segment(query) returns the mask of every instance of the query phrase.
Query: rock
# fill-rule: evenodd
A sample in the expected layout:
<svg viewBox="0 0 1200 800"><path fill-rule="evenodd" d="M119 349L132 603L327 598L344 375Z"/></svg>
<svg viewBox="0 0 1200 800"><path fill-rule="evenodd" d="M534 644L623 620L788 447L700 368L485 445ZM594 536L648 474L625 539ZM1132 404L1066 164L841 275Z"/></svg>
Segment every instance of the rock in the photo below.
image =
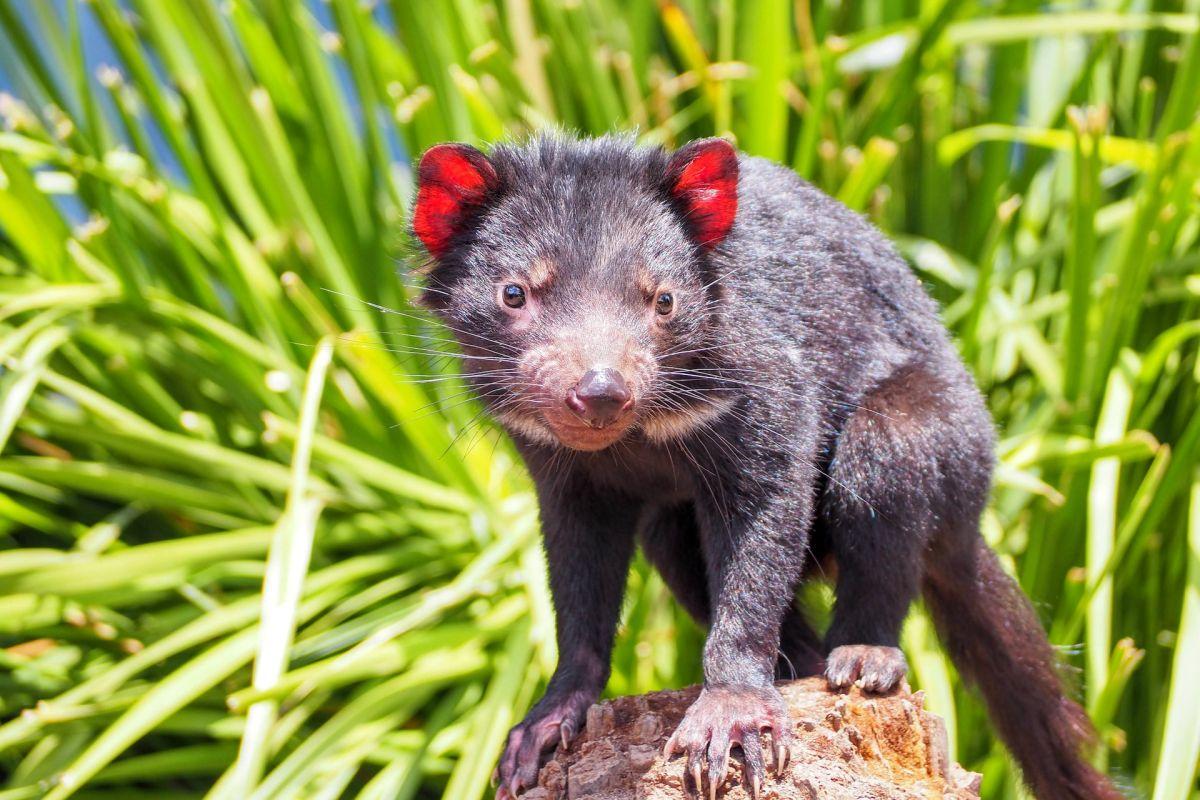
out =
<svg viewBox="0 0 1200 800"><path fill-rule="evenodd" d="M619 790L625 781L626 765L630 760L625 753L617 750L614 744L604 739L591 743L585 758L581 758L567 766L567 800L583 800L590 798L606 796L614 790Z"/></svg>
<svg viewBox="0 0 1200 800"><path fill-rule="evenodd" d="M923 695L902 690L887 696L870 696L853 687L848 693L830 691L821 677L778 684L795 721L796 747L786 775L778 777L769 772L759 800L978 800L981 777L950 762L943 720L923 709ZM664 761L661 749L699 690L694 688L614 699L588 709L586 730L567 752L559 748L539 774L539 785L522 796L531 800L678 800L695 797L688 777L685 784L683 756ZM736 749L723 790L724 800L750 800Z"/></svg>
<svg viewBox="0 0 1200 800"><path fill-rule="evenodd" d="M660 740L663 735L664 727L662 719L659 715L652 712L647 712L633 723L631 733L637 742L655 742Z"/></svg>
<svg viewBox="0 0 1200 800"><path fill-rule="evenodd" d="M613 731L614 723L614 709L608 704L597 704L590 707L586 714L586 735L592 739L600 739L608 735Z"/></svg>
<svg viewBox="0 0 1200 800"><path fill-rule="evenodd" d="M653 745L640 744L631 746L628 751L628 755L630 766L632 770L642 771L647 770L652 766L659 753L659 749Z"/></svg>

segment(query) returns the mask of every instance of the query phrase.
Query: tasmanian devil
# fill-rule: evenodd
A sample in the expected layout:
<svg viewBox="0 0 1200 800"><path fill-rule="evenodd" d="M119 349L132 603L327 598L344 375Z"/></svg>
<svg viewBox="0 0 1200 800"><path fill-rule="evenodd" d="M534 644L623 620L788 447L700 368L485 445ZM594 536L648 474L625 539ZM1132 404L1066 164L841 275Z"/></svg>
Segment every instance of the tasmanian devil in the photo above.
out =
<svg viewBox="0 0 1200 800"><path fill-rule="evenodd" d="M608 679L612 641L635 542L689 613L707 628L703 689L666 746L668 755L683 753L696 791L715 796L724 781L731 747L740 746L750 789L758 793L769 759L781 770L790 756L792 729L774 678L823 672L831 686L889 692L907 673L897 639L911 602L922 594L958 669L980 688L998 730L1041 800L1121 797L1081 756L1091 731L1086 715L1062 690L1053 652L1029 603L978 533L994 460L991 416L939 320L938 309L891 245L867 221L778 165L741 154L720 138L695 141L672 154L619 136L584 141L550 135L483 153L461 143L435 146L422 156L412 229L430 255L423 298L460 342L467 381L515 442L536 484L557 625L559 663L543 698L511 733L497 771L500 798L513 798L535 783L541 757L558 742L568 746ZM795 600L799 580L836 563L836 605L824 639L810 628Z"/></svg>

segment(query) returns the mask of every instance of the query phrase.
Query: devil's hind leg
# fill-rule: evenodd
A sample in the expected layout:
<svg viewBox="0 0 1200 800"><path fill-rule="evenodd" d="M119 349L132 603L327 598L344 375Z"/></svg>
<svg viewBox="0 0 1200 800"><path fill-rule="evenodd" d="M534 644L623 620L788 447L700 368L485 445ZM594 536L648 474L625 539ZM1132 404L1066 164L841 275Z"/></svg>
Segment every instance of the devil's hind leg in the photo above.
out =
<svg viewBox="0 0 1200 800"><path fill-rule="evenodd" d="M980 536L978 522L987 494L993 454L991 423L978 395L957 363L937 368L920 365L904 369L869 393L840 436L823 507L839 567L835 616L829 635L828 680L838 687L859 680L867 689L888 690L903 677L904 661L897 646L900 627L911 600L921 591L942 639L961 674L981 691L996 729L1020 765L1038 800L1116 800L1122 796L1082 757L1092 733L1085 712L1063 692L1056 657L1028 600Z"/></svg>
<svg viewBox="0 0 1200 800"><path fill-rule="evenodd" d="M829 652L826 673L829 683L840 688L856 682L871 691L890 691L904 676L907 668L899 646L900 629L911 604L920 592L927 548L938 535L976 536L979 515L986 500L991 464L991 428L976 391L956 368L941 370L919 363L901 368L869 392L839 434L820 511L837 564L836 604L826 643Z"/></svg>

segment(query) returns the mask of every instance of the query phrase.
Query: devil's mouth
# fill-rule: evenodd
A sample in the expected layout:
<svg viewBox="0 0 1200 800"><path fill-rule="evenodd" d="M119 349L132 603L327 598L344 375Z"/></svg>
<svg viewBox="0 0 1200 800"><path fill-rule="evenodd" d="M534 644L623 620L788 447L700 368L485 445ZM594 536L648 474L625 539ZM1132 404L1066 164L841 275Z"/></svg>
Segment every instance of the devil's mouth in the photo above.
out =
<svg viewBox="0 0 1200 800"><path fill-rule="evenodd" d="M602 427L593 427L581 421L574 422L561 421L546 419L546 426L558 442L569 448L588 451L604 449L620 440L632 426L632 418L619 420Z"/></svg>
<svg viewBox="0 0 1200 800"><path fill-rule="evenodd" d="M492 412L495 419L511 433L532 441L547 445L555 445L581 451L598 451L617 443L639 424L640 415L631 407L611 422L597 427L565 407L547 402L544 398L535 397L528 403L503 404Z"/></svg>
<svg viewBox="0 0 1200 800"><path fill-rule="evenodd" d="M633 427L633 414L627 419L619 420L602 428L591 428L581 420L571 419L566 417L556 418L542 410L531 410L523 412L508 410L496 414L497 421L511 433L542 444L560 446L579 451L598 451L616 443Z"/></svg>

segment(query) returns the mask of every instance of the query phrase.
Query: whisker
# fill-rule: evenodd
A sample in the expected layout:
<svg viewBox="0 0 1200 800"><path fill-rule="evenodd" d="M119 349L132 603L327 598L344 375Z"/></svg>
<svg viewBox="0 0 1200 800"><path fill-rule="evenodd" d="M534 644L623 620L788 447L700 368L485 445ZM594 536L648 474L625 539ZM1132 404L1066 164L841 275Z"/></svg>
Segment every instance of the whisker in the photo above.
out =
<svg viewBox="0 0 1200 800"><path fill-rule="evenodd" d="M461 329L442 320L433 322L426 316L406 312L325 287L321 287L323 291L350 299L368 306L384 313L418 321L429 324L436 324L469 338L477 339L506 347L511 347L506 343L481 335L476 331Z"/></svg>
<svg viewBox="0 0 1200 800"><path fill-rule="evenodd" d="M774 385L758 383L741 378L720 375L720 367L705 371L686 369L678 369L664 370L660 375L671 376L688 376L716 380L738 387L756 388L772 392L782 392L791 396L797 396L798 392L783 384ZM814 385L831 394L826 396L817 396L813 399L832 404L844 405L892 421L898 420L881 411L854 402L837 395L838 390L818 381L812 381ZM703 391L730 391L731 389L724 387L706 387ZM663 380L669 383L672 378L668 377Z"/></svg>
<svg viewBox="0 0 1200 800"><path fill-rule="evenodd" d="M391 348L387 347L373 347L373 349L384 352L414 355L425 355L465 360L499 362L520 363L519 359L508 357L492 355L474 355L458 353L450 353L426 348L406 347Z"/></svg>
<svg viewBox="0 0 1200 800"><path fill-rule="evenodd" d="M743 264L729 270L701 287L701 291L705 291L720 282L752 266L752 262L750 263Z"/></svg>
<svg viewBox="0 0 1200 800"><path fill-rule="evenodd" d="M415 340L435 345L458 346L459 342L453 338L437 336L414 332L388 331L386 332L375 332L385 336L391 336ZM508 357L517 353L515 349L506 347L505 353L472 341L470 346L486 354L492 354L498 357ZM357 345L380 349L378 345L368 340L364 341L358 338L361 332L354 332L338 336L343 340ZM383 344L403 344L387 341Z"/></svg>
<svg viewBox="0 0 1200 800"><path fill-rule="evenodd" d="M448 298L452 296L450 292L419 283L409 283L400 278L399 283L406 288L423 292L427 292L444 296Z"/></svg>
<svg viewBox="0 0 1200 800"><path fill-rule="evenodd" d="M659 361L669 358L714 350L782 340L796 340L796 336L786 333L774 334L776 335L756 337L733 342L725 341L718 342L711 345L684 350L678 350L670 348L657 356Z"/></svg>

